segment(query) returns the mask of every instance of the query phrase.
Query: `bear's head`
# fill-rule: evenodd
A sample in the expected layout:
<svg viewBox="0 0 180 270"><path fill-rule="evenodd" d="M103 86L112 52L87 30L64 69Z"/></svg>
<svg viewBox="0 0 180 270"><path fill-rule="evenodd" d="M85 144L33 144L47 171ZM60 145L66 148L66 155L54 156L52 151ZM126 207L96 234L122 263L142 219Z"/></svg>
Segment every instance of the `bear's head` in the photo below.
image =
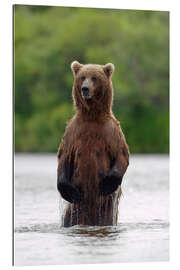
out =
<svg viewBox="0 0 180 270"><path fill-rule="evenodd" d="M101 111L108 112L111 110L113 91L111 79L114 69L114 65L110 63L103 65L90 64L84 65L76 61L71 63L71 68L73 72L74 78L73 93L73 97L76 108L84 111L90 113L96 112L96 114Z"/></svg>

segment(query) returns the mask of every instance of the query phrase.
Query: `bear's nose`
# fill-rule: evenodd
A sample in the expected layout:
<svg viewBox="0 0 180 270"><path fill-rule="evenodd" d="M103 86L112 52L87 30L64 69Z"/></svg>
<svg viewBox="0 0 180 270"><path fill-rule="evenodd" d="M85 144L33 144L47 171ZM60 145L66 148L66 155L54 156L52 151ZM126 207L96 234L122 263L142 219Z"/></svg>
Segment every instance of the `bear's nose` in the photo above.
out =
<svg viewBox="0 0 180 270"><path fill-rule="evenodd" d="M85 97L89 96L89 87L87 86L83 86L82 89L83 96Z"/></svg>

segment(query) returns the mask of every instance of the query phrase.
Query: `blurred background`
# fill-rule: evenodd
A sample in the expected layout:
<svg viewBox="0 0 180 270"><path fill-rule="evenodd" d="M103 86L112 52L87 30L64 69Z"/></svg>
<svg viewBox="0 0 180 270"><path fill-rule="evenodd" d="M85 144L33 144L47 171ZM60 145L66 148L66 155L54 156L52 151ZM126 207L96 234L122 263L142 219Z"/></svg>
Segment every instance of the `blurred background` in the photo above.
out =
<svg viewBox="0 0 180 270"><path fill-rule="evenodd" d="M161 11L143 11L87 8L14 5L14 46L15 106L15 152L57 152L58 147L67 122L75 112L72 101L72 93L73 77L70 67L71 62L75 60L85 64L90 63L105 64L111 61L115 66L115 72L113 76L114 96L113 112L120 122L130 148L130 153L169 153L169 12Z"/></svg>

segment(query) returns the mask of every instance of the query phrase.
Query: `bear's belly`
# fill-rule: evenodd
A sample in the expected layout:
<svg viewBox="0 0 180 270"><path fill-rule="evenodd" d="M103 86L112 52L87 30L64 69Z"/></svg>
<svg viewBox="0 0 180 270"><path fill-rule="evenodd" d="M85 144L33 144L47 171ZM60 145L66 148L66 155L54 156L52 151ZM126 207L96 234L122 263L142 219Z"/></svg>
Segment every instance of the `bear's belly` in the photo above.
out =
<svg viewBox="0 0 180 270"><path fill-rule="evenodd" d="M74 168L73 181L77 186L81 186L82 190L88 187L89 191L96 190L98 190L96 188L99 184L99 183L103 176L107 175L108 172L110 167L110 163L108 155L105 150L100 147L94 147L88 148L90 147L84 148L85 147L76 149L75 156Z"/></svg>

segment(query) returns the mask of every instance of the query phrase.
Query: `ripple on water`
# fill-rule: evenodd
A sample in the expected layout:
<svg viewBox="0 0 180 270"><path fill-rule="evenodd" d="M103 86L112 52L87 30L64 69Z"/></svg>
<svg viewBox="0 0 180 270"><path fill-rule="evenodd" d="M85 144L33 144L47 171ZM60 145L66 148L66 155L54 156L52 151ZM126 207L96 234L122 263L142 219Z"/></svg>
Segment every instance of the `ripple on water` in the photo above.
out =
<svg viewBox="0 0 180 270"><path fill-rule="evenodd" d="M92 226L76 225L69 228L64 228L59 226L59 223L48 224L44 223L40 224L36 224L27 226L16 227L15 229L15 233L24 233L28 232L28 233L32 232L43 233L54 233L72 235L77 235L98 236L105 236L113 234L118 234L132 231L137 230L143 230L141 231L150 230L154 230L168 228L170 223L166 222L160 222L158 219L158 222L144 223L141 222L137 223L120 223L116 226Z"/></svg>

